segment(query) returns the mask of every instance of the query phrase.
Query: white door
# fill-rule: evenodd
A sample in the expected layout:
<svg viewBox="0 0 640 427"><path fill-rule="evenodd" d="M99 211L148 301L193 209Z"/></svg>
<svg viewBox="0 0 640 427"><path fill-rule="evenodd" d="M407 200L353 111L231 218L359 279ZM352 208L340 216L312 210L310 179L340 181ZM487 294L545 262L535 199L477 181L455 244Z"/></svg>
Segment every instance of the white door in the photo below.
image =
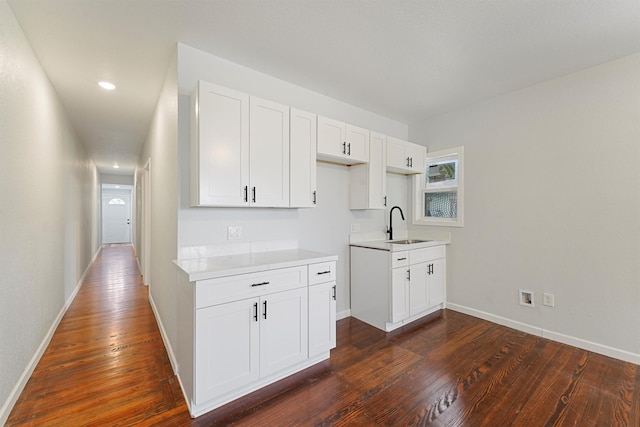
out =
<svg viewBox="0 0 640 427"><path fill-rule="evenodd" d="M102 220L103 244L112 243L131 243L131 196L120 194L103 194L102 203Z"/></svg>
<svg viewBox="0 0 640 427"><path fill-rule="evenodd" d="M367 129L361 128L351 125L346 125L345 139L346 141L346 156L353 160L365 163L369 161L369 132Z"/></svg>
<svg viewBox="0 0 640 427"><path fill-rule="evenodd" d="M209 307L196 310L195 363L196 381L194 401L198 404L249 384L259 378L259 318L258 297Z"/></svg>
<svg viewBox="0 0 640 427"><path fill-rule="evenodd" d="M272 207L289 207L289 107L255 97L250 97L249 175L250 185L250 202L253 206Z"/></svg>
<svg viewBox="0 0 640 427"><path fill-rule="evenodd" d="M192 205L209 206L248 206L249 164L249 95L202 81L199 83L197 125L192 131L198 133L191 147L192 153L199 163L199 176L195 177L199 184L199 194L193 196L198 200L192 200Z"/></svg>
<svg viewBox="0 0 640 427"><path fill-rule="evenodd" d="M317 124L316 115L292 108L290 110L290 207L314 207L316 203L316 168Z"/></svg>
<svg viewBox="0 0 640 427"><path fill-rule="evenodd" d="M266 376L305 360L308 356L308 299L306 287L272 294L261 298L260 341L260 376Z"/></svg>
<svg viewBox="0 0 640 427"><path fill-rule="evenodd" d="M409 272L406 266L392 269L392 279L391 302L391 323L396 323L409 317L409 280L408 276Z"/></svg>
<svg viewBox="0 0 640 427"><path fill-rule="evenodd" d="M318 115L317 122L317 152L320 154L324 154L335 157L340 158L346 157L346 138L345 140L346 127L345 123L324 117Z"/></svg>
<svg viewBox="0 0 640 427"><path fill-rule="evenodd" d="M428 263L425 262L410 266L409 287L410 287L409 292L410 303L409 308L409 315L413 316L429 309L427 287L427 275Z"/></svg>
<svg viewBox="0 0 640 427"><path fill-rule="evenodd" d="M445 298L445 276L446 266L445 259L442 258L429 263L427 280L428 282L429 307L435 306L444 302Z"/></svg>
<svg viewBox="0 0 640 427"><path fill-rule="evenodd" d="M308 287L309 300L309 326L308 324L309 334L308 340L309 346L309 356L310 358L327 352L336 346L336 309L335 290L336 282L328 282Z"/></svg>

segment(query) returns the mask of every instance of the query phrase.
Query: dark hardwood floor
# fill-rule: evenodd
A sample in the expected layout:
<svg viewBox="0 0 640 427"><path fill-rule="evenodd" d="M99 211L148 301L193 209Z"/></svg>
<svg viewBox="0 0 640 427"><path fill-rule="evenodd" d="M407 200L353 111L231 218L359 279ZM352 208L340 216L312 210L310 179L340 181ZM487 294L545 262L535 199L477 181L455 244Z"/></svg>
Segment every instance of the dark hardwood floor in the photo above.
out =
<svg viewBox="0 0 640 427"><path fill-rule="evenodd" d="M347 318L338 322L338 343L329 360L196 419L190 418L176 378L173 374L130 246L112 245L103 249L9 417L7 426L103 426L203 426L214 425L281 426L331 425L390 426L419 425L450 426L640 426L640 366L624 362L540 338L448 310L444 310L394 333L386 334L355 319Z"/></svg>

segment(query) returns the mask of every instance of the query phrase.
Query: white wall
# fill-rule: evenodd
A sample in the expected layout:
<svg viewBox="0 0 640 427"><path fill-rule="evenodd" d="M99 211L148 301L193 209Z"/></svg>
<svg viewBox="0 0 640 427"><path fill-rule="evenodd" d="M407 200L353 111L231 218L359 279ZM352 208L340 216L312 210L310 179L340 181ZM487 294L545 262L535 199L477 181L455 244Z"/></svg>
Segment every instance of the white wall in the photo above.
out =
<svg viewBox="0 0 640 427"><path fill-rule="evenodd" d="M151 159L151 229L150 238L151 269L150 297L160 323L162 333L169 352L173 351L172 345L177 342L176 327L176 271L173 262L177 257L177 208L178 204L177 149L177 103L178 99L177 88L177 65L175 55L169 64L165 80L138 164L136 183L139 187L133 193L140 197L139 186L142 182L140 176L147 161ZM140 242L142 221L140 208L137 212L137 233L136 242Z"/></svg>
<svg viewBox="0 0 640 427"><path fill-rule="evenodd" d="M318 206L311 209L189 208L189 96L199 78L204 80L287 105L340 120L389 135L406 139L408 130L406 125L247 68L184 45L178 46L179 123L180 193L178 243L180 247L226 243L227 226L242 226L242 238L239 242L298 239L300 247L338 255L338 313L348 310L350 305L348 249L350 228L351 223L360 223L361 232L381 231L385 223L385 211L349 211L349 167L317 162L317 178ZM404 189L406 178L391 176L391 186L400 181L400 187ZM405 201L405 195L403 191L398 197ZM389 202L394 203L394 196Z"/></svg>
<svg viewBox="0 0 640 427"><path fill-rule="evenodd" d="M430 150L464 145L465 149L465 228L452 230L452 242L448 251L448 302L547 331L554 338L575 337L581 345L595 343L601 349L611 347L615 356L640 361L640 278L640 55L635 55L499 97L485 103L410 126L410 138L425 139ZM536 307L532 309L518 305L518 287L535 291ZM543 307L542 292L555 294L555 308Z"/></svg>
<svg viewBox="0 0 640 427"><path fill-rule="evenodd" d="M104 174L100 174L101 182L105 184L131 185L135 184L134 183L134 175L126 175Z"/></svg>
<svg viewBox="0 0 640 427"><path fill-rule="evenodd" d="M83 274L98 249L99 235L96 219L99 189L99 177L82 144L78 140L54 91L6 2L0 1L0 151L0 262L0 425L4 422L66 308L74 295Z"/></svg>

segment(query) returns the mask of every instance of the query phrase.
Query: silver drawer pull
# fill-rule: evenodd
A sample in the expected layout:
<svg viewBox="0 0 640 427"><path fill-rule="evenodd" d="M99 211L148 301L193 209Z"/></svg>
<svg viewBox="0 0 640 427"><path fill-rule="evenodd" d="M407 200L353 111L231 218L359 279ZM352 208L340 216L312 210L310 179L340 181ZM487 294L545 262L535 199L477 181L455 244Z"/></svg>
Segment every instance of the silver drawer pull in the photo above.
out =
<svg viewBox="0 0 640 427"><path fill-rule="evenodd" d="M270 282L267 281L267 282L258 283L250 285L252 286L250 287L255 287L259 286L268 285Z"/></svg>
<svg viewBox="0 0 640 427"><path fill-rule="evenodd" d="M321 272L317 272L317 275L328 274L329 274L332 272L329 270Z"/></svg>

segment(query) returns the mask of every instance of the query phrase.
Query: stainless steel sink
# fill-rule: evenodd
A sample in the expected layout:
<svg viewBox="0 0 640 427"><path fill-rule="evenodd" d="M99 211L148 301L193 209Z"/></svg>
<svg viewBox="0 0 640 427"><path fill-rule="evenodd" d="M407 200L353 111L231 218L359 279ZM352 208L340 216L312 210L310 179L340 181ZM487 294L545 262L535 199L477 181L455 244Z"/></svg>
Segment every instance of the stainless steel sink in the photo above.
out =
<svg viewBox="0 0 640 427"><path fill-rule="evenodd" d="M387 243L398 244L407 244L405 245L412 244L429 242L432 240L418 240L410 239L406 239L404 240L398 240L390 241Z"/></svg>

